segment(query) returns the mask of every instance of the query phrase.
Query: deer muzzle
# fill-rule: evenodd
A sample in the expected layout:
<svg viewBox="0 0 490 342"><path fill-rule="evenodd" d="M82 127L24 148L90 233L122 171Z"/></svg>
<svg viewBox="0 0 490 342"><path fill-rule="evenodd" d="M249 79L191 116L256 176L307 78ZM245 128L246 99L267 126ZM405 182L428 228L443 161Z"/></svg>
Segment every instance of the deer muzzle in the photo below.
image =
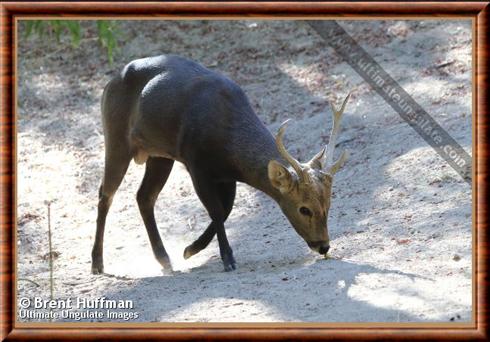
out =
<svg viewBox="0 0 490 342"><path fill-rule="evenodd" d="M319 241L315 242L308 242L308 246L314 251L319 253L320 254L326 254L329 250L330 246L328 241Z"/></svg>

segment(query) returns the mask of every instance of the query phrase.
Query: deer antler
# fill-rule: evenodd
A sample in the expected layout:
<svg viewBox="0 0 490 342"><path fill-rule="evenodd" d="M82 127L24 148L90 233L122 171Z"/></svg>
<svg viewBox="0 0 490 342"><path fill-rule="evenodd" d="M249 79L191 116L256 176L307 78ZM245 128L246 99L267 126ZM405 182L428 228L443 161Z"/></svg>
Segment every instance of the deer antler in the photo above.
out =
<svg viewBox="0 0 490 342"><path fill-rule="evenodd" d="M333 164L333 156L337 137L340 130L340 126L341 118L351 93L350 92L344 100L340 110L337 110L331 105L333 116L333 123L331 132L329 142L326 148L325 156L325 160L324 167L327 168L329 173L334 174L342 166L348 156L345 150L339 159Z"/></svg>
<svg viewBox="0 0 490 342"><path fill-rule="evenodd" d="M289 162L289 163L293 168L296 172L300 180L300 181L304 182L306 179L303 170L300 163L293 157L289 153L286 149L283 143L283 137L287 123L290 121L289 119L282 123L279 129L275 139L278 150L284 159Z"/></svg>

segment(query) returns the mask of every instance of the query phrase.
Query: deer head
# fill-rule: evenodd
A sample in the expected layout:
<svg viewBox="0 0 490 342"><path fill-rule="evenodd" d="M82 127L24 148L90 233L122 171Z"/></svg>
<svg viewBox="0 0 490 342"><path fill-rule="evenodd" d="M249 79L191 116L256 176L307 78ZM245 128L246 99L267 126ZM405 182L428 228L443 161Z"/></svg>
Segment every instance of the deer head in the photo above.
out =
<svg viewBox="0 0 490 342"><path fill-rule="evenodd" d="M307 163L301 163L290 155L283 144L283 137L288 120L280 126L276 139L276 144L279 152L290 165L284 165L274 159L268 163L268 175L271 183L281 194L278 202L282 210L296 231L306 242L311 249L321 254L326 254L329 249L329 238L327 226L327 220L330 203L333 178L336 173L343 165L347 158L347 152L343 150L343 154L333 163L333 155L336 141L340 128L340 121L350 94L344 100L340 110L336 110L332 105L333 121L333 126L328 144Z"/></svg>

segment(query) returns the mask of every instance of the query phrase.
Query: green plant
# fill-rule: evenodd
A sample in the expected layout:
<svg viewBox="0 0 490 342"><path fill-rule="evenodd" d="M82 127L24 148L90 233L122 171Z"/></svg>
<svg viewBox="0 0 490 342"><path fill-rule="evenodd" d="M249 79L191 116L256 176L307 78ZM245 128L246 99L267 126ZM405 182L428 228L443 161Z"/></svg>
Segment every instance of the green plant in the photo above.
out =
<svg viewBox="0 0 490 342"><path fill-rule="evenodd" d="M69 34L71 39L72 46L76 48L79 47L83 34L83 29L87 29L90 25L82 25L80 20L24 20L24 34L26 38L30 36L34 33L41 39L43 39L47 36L54 36L60 43L62 34ZM117 26L117 21L97 20L89 22L90 24L95 23L98 34L98 39L101 45L106 51L109 62L112 64L114 55L117 49L117 37L119 33Z"/></svg>
<svg viewBox="0 0 490 342"><path fill-rule="evenodd" d="M107 51L109 61L112 65L113 57L113 53L117 47L116 32L117 28L115 22L111 21L96 21L97 24L99 40L101 44Z"/></svg>

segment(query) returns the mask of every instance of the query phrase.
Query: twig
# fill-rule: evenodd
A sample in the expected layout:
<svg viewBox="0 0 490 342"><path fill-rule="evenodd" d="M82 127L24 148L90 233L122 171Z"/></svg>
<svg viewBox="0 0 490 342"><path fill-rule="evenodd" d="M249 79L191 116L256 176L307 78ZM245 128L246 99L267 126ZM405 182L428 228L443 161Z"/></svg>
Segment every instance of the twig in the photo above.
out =
<svg viewBox="0 0 490 342"><path fill-rule="evenodd" d="M50 207L51 203L49 201L48 204L48 224L49 244L49 258L50 278L50 299L53 300L54 298L54 291L53 272L53 263L52 244L51 223L51 212Z"/></svg>
<svg viewBox="0 0 490 342"><path fill-rule="evenodd" d="M51 203L49 200L47 203L46 201L48 212L48 234L49 240L48 238L49 244L49 258L50 280L50 299L53 300L54 298L54 290L53 269L53 261L52 244L51 223L51 208L50 210ZM52 316L50 313L50 321L52 321ZM50 311L52 310L50 306Z"/></svg>
<svg viewBox="0 0 490 342"><path fill-rule="evenodd" d="M435 66L437 69L445 67L450 65L456 62L454 60L452 61L445 62Z"/></svg>

